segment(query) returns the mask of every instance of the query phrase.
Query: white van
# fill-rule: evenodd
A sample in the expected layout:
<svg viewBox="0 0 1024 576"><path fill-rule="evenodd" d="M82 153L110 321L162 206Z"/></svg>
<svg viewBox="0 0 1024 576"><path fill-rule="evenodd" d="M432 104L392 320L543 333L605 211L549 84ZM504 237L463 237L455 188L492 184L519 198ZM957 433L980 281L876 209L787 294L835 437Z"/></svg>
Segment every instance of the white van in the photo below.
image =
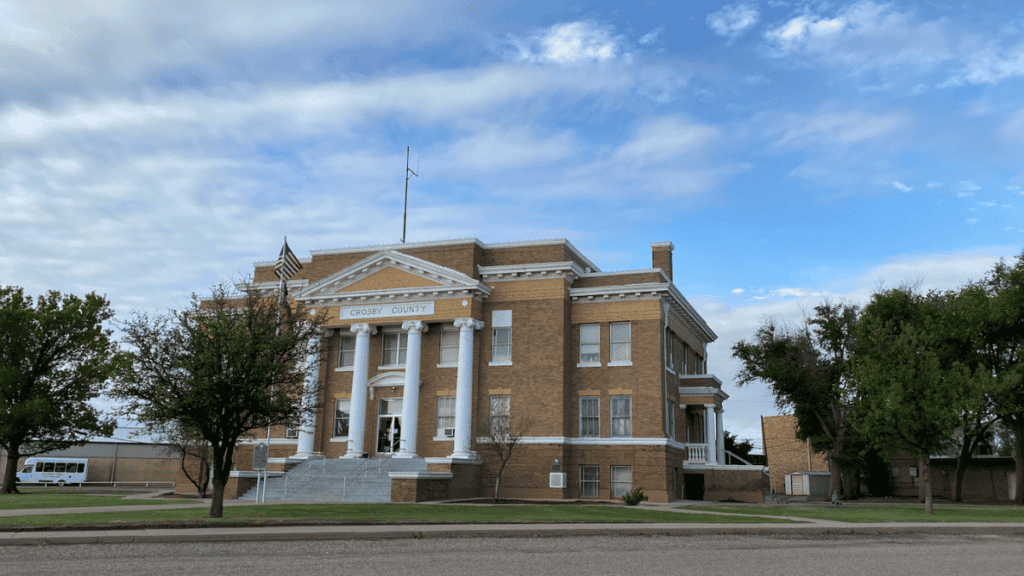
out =
<svg viewBox="0 0 1024 576"><path fill-rule="evenodd" d="M24 466L17 474L17 483L37 483L62 485L75 483L79 484L85 482L88 474L88 459L60 458L38 458L34 457L27 459Z"/></svg>

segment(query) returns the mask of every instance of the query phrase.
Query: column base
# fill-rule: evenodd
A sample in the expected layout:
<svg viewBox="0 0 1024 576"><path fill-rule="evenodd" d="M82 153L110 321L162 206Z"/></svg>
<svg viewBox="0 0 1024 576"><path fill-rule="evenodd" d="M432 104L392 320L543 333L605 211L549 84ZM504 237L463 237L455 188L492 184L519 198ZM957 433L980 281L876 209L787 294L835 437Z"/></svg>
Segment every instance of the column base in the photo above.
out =
<svg viewBox="0 0 1024 576"><path fill-rule="evenodd" d="M339 458L346 459L350 459L367 458L367 454L364 452L348 452Z"/></svg>
<svg viewBox="0 0 1024 576"><path fill-rule="evenodd" d="M483 462L479 455L475 452L471 451L465 452L456 452L446 458L453 460L466 460L474 462Z"/></svg>
<svg viewBox="0 0 1024 576"><path fill-rule="evenodd" d="M407 459L420 458L416 453L407 451L400 451L393 455L392 458L399 459Z"/></svg>
<svg viewBox="0 0 1024 576"><path fill-rule="evenodd" d="M319 459L323 458L322 454L318 452L298 452L288 458L291 459L296 460Z"/></svg>

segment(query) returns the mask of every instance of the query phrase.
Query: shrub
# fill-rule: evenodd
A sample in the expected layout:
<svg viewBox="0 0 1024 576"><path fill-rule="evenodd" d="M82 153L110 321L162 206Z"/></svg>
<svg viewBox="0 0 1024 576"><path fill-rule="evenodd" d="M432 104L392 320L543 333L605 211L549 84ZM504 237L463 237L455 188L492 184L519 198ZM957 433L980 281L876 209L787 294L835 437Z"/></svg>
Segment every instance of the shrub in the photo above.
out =
<svg viewBox="0 0 1024 576"><path fill-rule="evenodd" d="M642 487L637 487L623 495L622 499L624 503L630 506L638 505L641 501L645 501L649 498L642 493Z"/></svg>

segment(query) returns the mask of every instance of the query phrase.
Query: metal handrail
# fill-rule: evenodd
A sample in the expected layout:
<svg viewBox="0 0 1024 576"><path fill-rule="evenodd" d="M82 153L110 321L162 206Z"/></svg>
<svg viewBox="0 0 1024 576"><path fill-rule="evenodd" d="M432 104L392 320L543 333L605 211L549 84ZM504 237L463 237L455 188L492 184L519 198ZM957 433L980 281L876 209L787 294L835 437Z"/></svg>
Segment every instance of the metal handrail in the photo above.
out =
<svg viewBox="0 0 1024 576"><path fill-rule="evenodd" d="M384 454L378 454L378 458L366 458L364 462L355 470L349 474L344 476L342 490L342 498L344 501L347 497L347 487L349 484L349 479L357 477L361 473L365 481L366 475L371 461L376 461L377 471L377 477L380 478L381 470L385 463L389 463L392 453L386 453Z"/></svg>

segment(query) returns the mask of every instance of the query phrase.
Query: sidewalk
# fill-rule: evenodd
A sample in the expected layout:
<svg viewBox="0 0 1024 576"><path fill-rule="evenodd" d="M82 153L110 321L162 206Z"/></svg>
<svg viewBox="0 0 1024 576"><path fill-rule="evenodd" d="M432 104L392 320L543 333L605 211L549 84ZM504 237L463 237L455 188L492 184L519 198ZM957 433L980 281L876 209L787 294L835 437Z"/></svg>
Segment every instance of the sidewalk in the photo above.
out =
<svg viewBox="0 0 1024 576"><path fill-rule="evenodd" d="M854 535L947 534L1024 536L1024 522L948 523L849 523L802 518L788 518L801 523L787 524L764 524L576 523L554 524L544 523L500 524L433 524L297 525L257 527L226 527L0 532L0 546L72 544L260 541L301 540L342 540L487 537L491 538L617 535L664 535L687 536L717 534L779 535L797 537L812 537L843 534ZM176 504L0 511L0 516L48 514L69 514L104 511L207 507L209 500L198 500L194 503ZM679 502L668 504L647 504L645 508L685 513L720 514L724 513L679 509ZM225 506L252 505L251 501L225 501Z"/></svg>

